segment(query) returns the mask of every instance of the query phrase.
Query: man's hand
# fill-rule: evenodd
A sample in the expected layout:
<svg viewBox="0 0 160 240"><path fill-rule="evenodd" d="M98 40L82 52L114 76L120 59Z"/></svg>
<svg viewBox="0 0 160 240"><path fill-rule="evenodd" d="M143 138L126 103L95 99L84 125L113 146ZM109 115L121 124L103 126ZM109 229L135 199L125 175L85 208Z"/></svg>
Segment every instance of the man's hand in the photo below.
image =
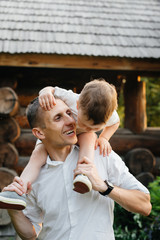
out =
<svg viewBox="0 0 160 240"><path fill-rule="evenodd" d="M103 137L99 137L96 141L95 146L95 148L96 150L99 145L100 149L100 154L103 154L103 156L106 156L106 154L109 155L111 153L112 149L111 145L110 144L107 139Z"/></svg>
<svg viewBox="0 0 160 240"><path fill-rule="evenodd" d="M23 186L23 181L19 178L21 177L16 176L11 184L5 187L4 187L2 191L14 191L18 194L21 195L25 193ZM26 194L28 194L31 190L32 189L31 184L29 181L27 185L27 190Z"/></svg>
<svg viewBox="0 0 160 240"><path fill-rule="evenodd" d="M56 106L56 101L53 94L54 94L55 89L52 87L46 87L42 89L39 93L39 102L42 108L47 111L48 109L48 111L52 109L54 106L55 104Z"/></svg>
<svg viewBox="0 0 160 240"><path fill-rule="evenodd" d="M74 171L74 177L79 174L83 174L87 176L91 182L92 184L92 188L96 191L98 191L103 192L107 190L107 186L103 180L100 177L96 168L95 164L86 157L85 157L81 159L77 165L76 169Z"/></svg>

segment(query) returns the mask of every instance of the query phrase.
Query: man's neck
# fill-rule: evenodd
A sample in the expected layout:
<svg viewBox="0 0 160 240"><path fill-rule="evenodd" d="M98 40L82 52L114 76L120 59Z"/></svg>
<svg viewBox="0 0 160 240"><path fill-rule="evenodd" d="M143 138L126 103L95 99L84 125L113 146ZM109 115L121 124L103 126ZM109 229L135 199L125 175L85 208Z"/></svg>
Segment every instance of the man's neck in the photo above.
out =
<svg viewBox="0 0 160 240"><path fill-rule="evenodd" d="M62 161L63 163L70 152L71 151L71 147L69 144L69 146L53 148L51 145L51 147L49 146L46 147L46 149L48 153L48 156L49 154L51 160L58 161Z"/></svg>

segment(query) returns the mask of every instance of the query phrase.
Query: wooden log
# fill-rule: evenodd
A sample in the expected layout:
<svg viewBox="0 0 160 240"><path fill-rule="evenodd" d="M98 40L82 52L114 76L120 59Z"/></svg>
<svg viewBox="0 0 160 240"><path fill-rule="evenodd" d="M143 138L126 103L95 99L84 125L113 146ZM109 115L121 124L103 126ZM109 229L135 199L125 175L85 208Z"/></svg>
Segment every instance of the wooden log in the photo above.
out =
<svg viewBox="0 0 160 240"><path fill-rule="evenodd" d="M12 117L7 117L9 118L4 118L0 119L0 134L1 138L0 139L0 143L5 142L12 142L12 143L14 142L19 138L20 134L20 127L16 120Z"/></svg>
<svg viewBox="0 0 160 240"><path fill-rule="evenodd" d="M160 127L147 127L145 131L144 130L143 135L153 136L159 138L160 141Z"/></svg>
<svg viewBox="0 0 160 240"><path fill-rule="evenodd" d="M137 175L143 172L152 172L152 171L154 167L156 162L155 158L152 153L148 149L142 148L135 148L137 149L133 149L127 153L124 159L125 162L131 173L136 176Z"/></svg>
<svg viewBox="0 0 160 240"><path fill-rule="evenodd" d="M128 134L123 133L121 134L114 134L110 140L110 144L111 144L113 150L119 154L122 155L126 154L126 153L132 149L137 148L146 148L150 150L155 156L159 156L160 152L160 141L159 137L152 135L151 136L146 134L147 135L141 134L142 135Z"/></svg>
<svg viewBox="0 0 160 240"><path fill-rule="evenodd" d="M7 210L5 209L0 209L0 226L4 226L9 224L11 221L10 217Z"/></svg>
<svg viewBox="0 0 160 240"><path fill-rule="evenodd" d="M16 175L17 177L17 173L13 170L3 167L1 167L0 170L0 190L1 192L3 188L11 183L12 183L13 180Z"/></svg>
<svg viewBox="0 0 160 240"><path fill-rule="evenodd" d="M22 108L23 107L27 107L27 106L34 98L38 96L40 89L32 88L26 87L28 88L17 88L17 92L19 100L19 102Z"/></svg>
<svg viewBox="0 0 160 240"><path fill-rule="evenodd" d="M25 129L29 129L30 127L26 116L24 115L16 115L15 118L21 128Z"/></svg>
<svg viewBox="0 0 160 240"><path fill-rule="evenodd" d="M18 152L14 145L10 143L2 143L4 144L0 144L0 167L15 168L13 167L17 164L18 158Z"/></svg>
<svg viewBox="0 0 160 240"><path fill-rule="evenodd" d="M16 237L17 236L14 228L12 223L8 223L10 224L2 226L0 228L0 239L3 240L18 240ZM20 240L22 239L18 239Z"/></svg>
<svg viewBox="0 0 160 240"><path fill-rule="evenodd" d="M146 91L145 82L138 82L137 80L137 76L133 75L135 76L130 76L130 78L128 78L125 84L124 92L125 108L125 128L127 128L131 130L132 132L137 133L141 133L146 129L147 125L146 106Z"/></svg>
<svg viewBox="0 0 160 240"><path fill-rule="evenodd" d="M157 157L156 159L156 163L154 167L152 172L155 177L158 176L160 176L160 157Z"/></svg>
<svg viewBox="0 0 160 240"><path fill-rule="evenodd" d="M1 192L3 188L9 184L12 183L13 180L16 175L17 177L17 172L13 170L6 168L2 167L1 169L0 167L0 190ZM11 221L11 220L6 209L0 209L0 226L4 226L9 224Z"/></svg>
<svg viewBox="0 0 160 240"><path fill-rule="evenodd" d="M6 85L14 90L16 89L17 85L17 77L12 75L12 77L6 77L6 73L4 78L4 76L1 76L0 87L6 87Z"/></svg>
<svg viewBox="0 0 160 240"><path fill-rule="evenodd" d="M26 107L22 107L21 105L19 113L14 117L18 123L21 128L26 129L30 129L29 123L27 119L26 112Z"/></svg>
<svg viewBox="0 0 160 240"><path fill-rule="evenodd" d="M15 141L15 145L19 153L19 155L24 156L30 156L34 148L36 141L36 137L33 135L31 130L29 129L22 129L21 132L21 134L19 138Z"/></svg>
<svg viewBox="0 0 160 240"><path fill-rule="evenodd" d="M8 87L3 87L5 88L0 88L0 114L1 116L5 116L7 115L12 116L16 115L19 109L19 106L18 97L14 90Z"/></svg>
<svg viewBox="0 0 160 240"><path fill-rule="evenodd" d="M135 177L145 186L148 187L149 183L154 181L154 179L155 179L153 174L149 172L143 172L139 174Z"/></svg>
<svg viewBox="0 0 160 240"><path fill-rule="evenodd" d="M143 58L110 57L94 56L70 55L54 54L49 54L23 53L9 54L11 53L1 53L0 58L0 66L13 66L26 67L33 68L31 67L40 68L58 68L64 69L62 68L69 69L94 69L105 70L128 71L145 71L147 75L156 74L158 75L160 67L159 58L156 59L152 58L145 59Z"/></svg>
<svg viewBox="0 0 160 240"><path fill-rule="evenodd" d="M19 176L20 176L23 170L29 161L30 157L28 156L20 156L16 165L15 166L14 170L16 171Z"/></svg>
<svg viewBox="0 0 160 240"><path fill-rule="evenodd" d="M132 133L127 129L119 129L112 137L110 140L110 144L111 144L113 150L120 155L124 155L129 151L135 148L146 148L150 150L155 156L159 156L160 152L160 143L159 145L160 139L156 135L155 137L153 133L150 137L149 131L147 134L136 135ZM30 156L34 148L36 140L36 137L34 137L31 131L31 129L21 129L21 134L19 138L14 143L18 151L20 156Z"/></svg>

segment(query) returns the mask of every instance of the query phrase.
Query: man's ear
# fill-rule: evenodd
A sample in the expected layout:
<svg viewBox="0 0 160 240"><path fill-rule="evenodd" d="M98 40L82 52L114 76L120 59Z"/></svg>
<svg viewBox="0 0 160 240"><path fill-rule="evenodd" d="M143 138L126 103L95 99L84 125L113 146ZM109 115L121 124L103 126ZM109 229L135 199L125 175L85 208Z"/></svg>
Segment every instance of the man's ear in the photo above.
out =
<svg viewBox="0 0 160 240"><path fill-rule="evenodd" d="M77 111L79 107L79 101L77 99Z"/></svg>
<svg viewBox="0 0 160 240"><path fill-rule="evenodd" d="M41 140L45 138L43 131L39 128L33 128L32 131L33 135L37 138Z"/></svg>

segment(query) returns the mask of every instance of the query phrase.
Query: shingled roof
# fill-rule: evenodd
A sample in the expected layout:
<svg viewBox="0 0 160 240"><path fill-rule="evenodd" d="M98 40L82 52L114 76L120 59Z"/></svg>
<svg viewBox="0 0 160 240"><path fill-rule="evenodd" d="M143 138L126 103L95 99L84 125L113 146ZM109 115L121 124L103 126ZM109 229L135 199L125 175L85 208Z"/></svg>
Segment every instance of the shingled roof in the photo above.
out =
<svg viewBox="0 0 160 240"><path fill-rule="evenodd" d="M160 0L0 0L0 53L40 53L47 54L70 55L96 56L115 57L144 58L160 58Z"/></svg>

